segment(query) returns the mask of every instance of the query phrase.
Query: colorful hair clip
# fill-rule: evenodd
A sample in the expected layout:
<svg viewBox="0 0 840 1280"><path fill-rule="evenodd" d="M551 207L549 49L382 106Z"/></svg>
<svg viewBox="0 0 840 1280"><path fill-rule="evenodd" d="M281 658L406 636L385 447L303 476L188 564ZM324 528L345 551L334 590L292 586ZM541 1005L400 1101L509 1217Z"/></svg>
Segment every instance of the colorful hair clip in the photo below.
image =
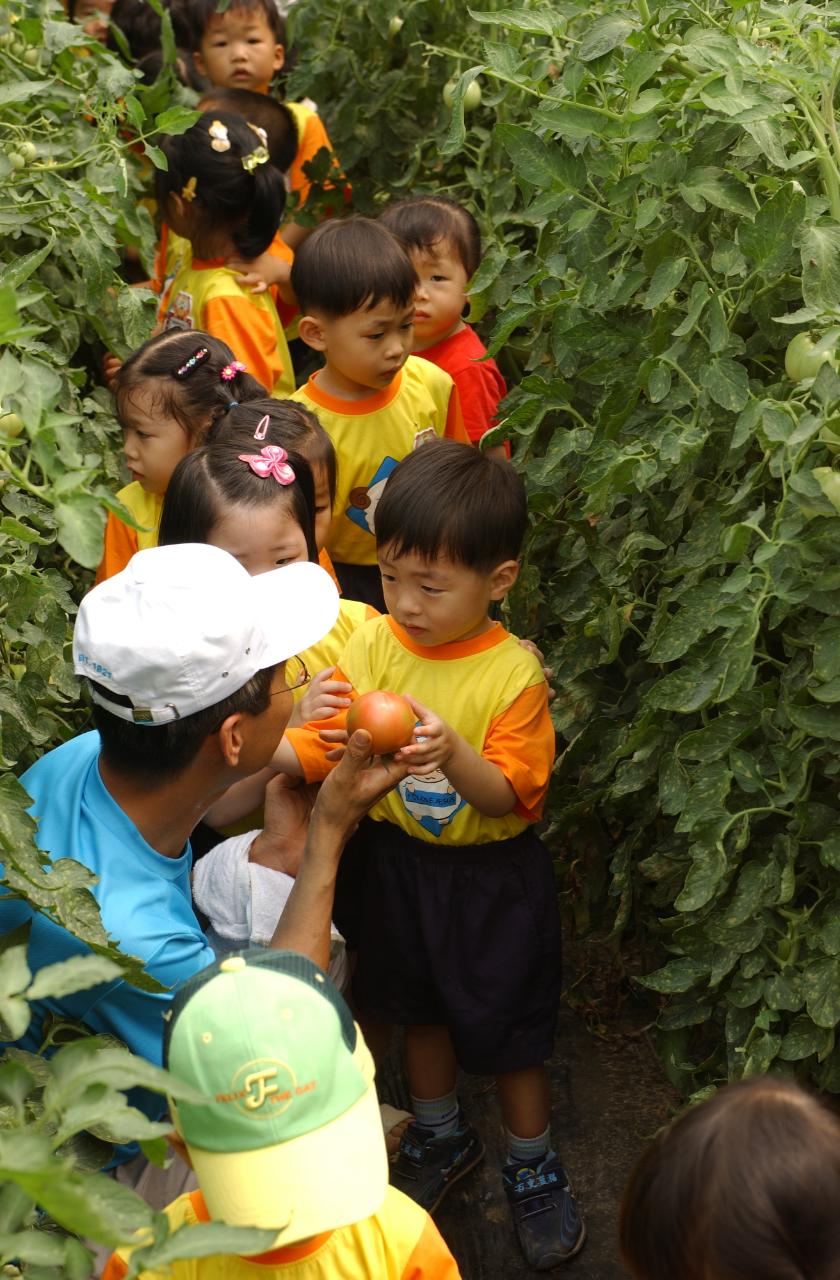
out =
<svg viewBox="0 0 840 1280"><path fill-rule="evenodd" d="M223 367L220 373L220 378L226 382L230 382L234 380L238 374L246 372L246 366L241 362L235 360Z"/></svg>
<svg viewBox="0 0 840 1280"><path fill-rule="evenodd" d="M289 485L295 481L295 473L287 461L288 455L282 447L274 445L264 446L259 455L238 455L238 459L248 464L254 473L263 478L273 477L276 482L283 486Z"/></svg>
<svg viewBox="0 0 840 1280"><path fill-rule="evenodd" d="M268 162L270 158L267 148L262 144L253 151L242 157L242 165L244 169L250 173L254 172L258 166Z"/></svg>
<svg viewBox="0 0 840 1280"><path fill-rule="evenodd" d="M193 175L181 189L181 195L184 200L191 203L195 199L197 192L197 178Z"/></svg>
<svg viewBox="0 0 840 1280"><path fill-rule="evenodd" d="M268 414L265 414L260 420L254 433L254 439L260 441L265 439L270 421Z"/></svg>
<svg viewBox="0 0 840 1280"><path fill-rule="evenodd" d="M205 347L200 347L193 353L185 363L175 369L175 376L182 379L190 375L196 367L208 358L210 354L209 349Z"/></svg>
<svg viewBox="0 0 840 1280"><path fill-rule="evenodd" d="M213 120L209 127L208 132L211 138L211 148L217 152L225 152L229 150L231 146L227 127L220 120Z"/></svg>
<svg viewBox="0 0 840 1280"><path fill-rule="evenodd" d="M268 136L266 130L262 127L255 124L249 121L248 126L258 137L264 147L268 147Z"/></svg>

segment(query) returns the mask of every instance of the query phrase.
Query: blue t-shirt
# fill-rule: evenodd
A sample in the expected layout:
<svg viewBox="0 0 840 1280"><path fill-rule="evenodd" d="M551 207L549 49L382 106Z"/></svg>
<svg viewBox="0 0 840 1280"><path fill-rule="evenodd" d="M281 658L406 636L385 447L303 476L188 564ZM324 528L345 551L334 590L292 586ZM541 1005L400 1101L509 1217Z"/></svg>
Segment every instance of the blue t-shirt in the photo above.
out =
<svg viewBox="0 0 840 1280"><path fill-rule="evenodd" d="M20 779L34 801L30 811L38 820L37 844L56 860L70 857L90 869L99 879L91 890L98 902L105 930L123 951L140 959L148 973L172 989L214 961L214 957L193 911L189 877L193 858L189 842L177 859L162 855L151 847L107 791L99 774L100 739L98 733L90 732L74 738L41 758ZM172 995L144 993L121 979L64 997L33 1002L30 1027L18 1045L35 1053L42 1043L41 1028L45 1011L83 1022L94 1033L110 1033L125 1042L131 1050L159 1066L162 1060L163 1019ZM0 902L0 935L32 918L28 955L32 971L89 950L85 944L24 902ZM160 1114L164 1099L147 1094L147 1112Z"/></svg>

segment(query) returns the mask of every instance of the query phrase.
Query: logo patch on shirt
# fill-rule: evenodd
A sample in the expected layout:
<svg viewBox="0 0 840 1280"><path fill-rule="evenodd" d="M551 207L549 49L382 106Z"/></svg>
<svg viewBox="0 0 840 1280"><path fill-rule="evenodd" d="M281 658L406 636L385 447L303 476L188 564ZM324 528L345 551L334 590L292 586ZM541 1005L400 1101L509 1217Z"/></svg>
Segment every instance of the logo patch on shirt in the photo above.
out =
<svg viewBox="0 0 840 1280"><path fill-rule="evenodd" d="M369 485L357 487L351 490L349 496L351 504L346 511L346 516L363 530L373 535L375 531L374 520L375 510L386 484L388 478L397 464L397 459L387 456L379 465Z"/></svg>
<svg viewBox="0 0 840 1280"><path fill-rule="evenodd" d="M194 328L193 319L193 297L188 291L179 291L175 296L165 314L163 324L163 329L190 329Z"/></svg>
<svg viewBox="0 0 840 1280"><path fill-rule="evenodd" d="M436 770L430 774L421 776L410 775L398 784L398 791L407 812L430 834L439 837L445 827L450 824L466 802L454 788L441 770Z"/></svg>

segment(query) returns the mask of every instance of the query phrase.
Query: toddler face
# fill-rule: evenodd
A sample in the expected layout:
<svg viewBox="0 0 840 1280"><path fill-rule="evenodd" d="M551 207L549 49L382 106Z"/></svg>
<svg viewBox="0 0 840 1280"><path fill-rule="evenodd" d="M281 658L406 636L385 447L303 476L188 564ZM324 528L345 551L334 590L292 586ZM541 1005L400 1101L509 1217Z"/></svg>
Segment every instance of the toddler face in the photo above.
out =
<svg viewBox="0 0 840 1280"><path fill-rule="evenodd" d="M246 89L257 92L266 92L274 74L283 67L284 47L277 43L265 12L261 9L231 6L224 12L213 16L208 24L195 57L196 66L215 86Z"/></svg>
<svg viewBox="0 0 840 1280"><path fill-rule="evenodd" d="M382 299L369 310L363 308L339 318L321 317L319 321L324 341L323 349L329 367L330 381L337 394L353 398L386 389L404 364L412 349L414 304L400 308L388 299Z"/></svg>
<svg viewBox="0 0 840 1280"><path fill-rule="evenodd" d="M123 446L126 465L130 472L132 480L138 482L146 492L159 495L164 494L176 465L193 447L192 441L178 421L161 415L153 391L136 387L124 409Z"/></svg>
<svg viewBox="0 0 840 1280"><path fill-rule="evenodd" d="M389 613L418 645L431 647L468 639L480 634L489 627L488 610L492 597L491 574L473 570L442 555L429 562L415 551L394 556L391 544L380 548L378 557L385 600Z"/></svg>
<svg viewBox="0 0 840 1280"><path fill-rule="evenodd" d="M468 278L466 271L452 244L446 240L440 240L429 250L412 250L410 256L419 280L416 292L415 329L414 350L421 350L457 332L463 325L462 312L467 301L466 289Z"/></svg>
<svg viewBox="0 0 840 1280"><path fill-rule="evenodd" d="M290 503L282 502L282 497L278 492L277 499L258 506L239 504L229 506L213 526L207 538L207 542L231 553L252 576L260 574L295 562L308 560L308 552L304 533L294 514Z"/></svg>

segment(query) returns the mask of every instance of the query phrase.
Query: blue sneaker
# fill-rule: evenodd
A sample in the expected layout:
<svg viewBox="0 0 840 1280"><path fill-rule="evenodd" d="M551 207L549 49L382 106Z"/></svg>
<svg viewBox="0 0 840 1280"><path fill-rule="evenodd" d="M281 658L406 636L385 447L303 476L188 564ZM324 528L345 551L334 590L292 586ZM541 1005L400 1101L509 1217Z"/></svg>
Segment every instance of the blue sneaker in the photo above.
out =
<svg viewBox="0 0 840 1280"><path fill-rule="evenodd" d="M452 1134L444 1137L435 1137L433 1131L413 1122L407 1128L402 1137L398 1154L391 1171L391 1184L431 1213L436 1209L451 1186L477 1164L484 1156L484 1146L472 1126L465 1124Z"/></svg>
<svg viewBox="0 0 840 1280"><path fill-rule="evenodd" d="M509 1164L502 1169L503 1182L510 1205L517 1237L525 1260L534 1270L548 1270L576 1255L585 1243L586 1233L565 1169L553 1158L535 1167L525 1165Z"/></svg>

